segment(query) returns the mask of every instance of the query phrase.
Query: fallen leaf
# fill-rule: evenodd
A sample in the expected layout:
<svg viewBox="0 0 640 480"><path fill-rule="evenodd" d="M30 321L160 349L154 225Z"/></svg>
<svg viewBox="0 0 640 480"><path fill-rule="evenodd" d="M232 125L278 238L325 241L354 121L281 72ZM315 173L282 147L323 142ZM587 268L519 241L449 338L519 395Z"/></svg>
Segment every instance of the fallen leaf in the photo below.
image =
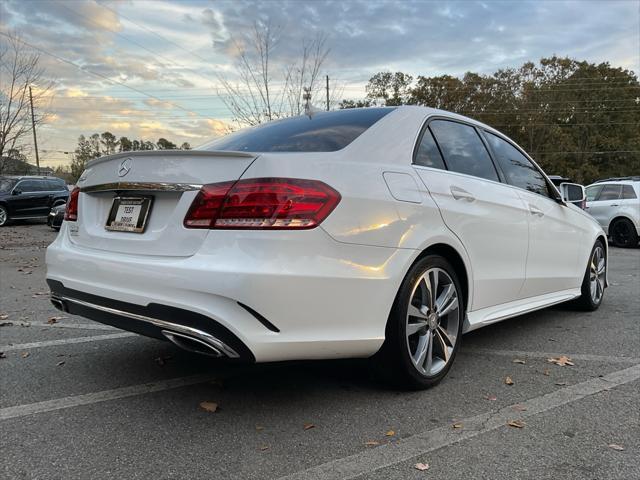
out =
<svg viewBox="0 0 640 480"><path fill-rule="evenodd" d="M13 322L2 322L1 324L0 322L0 327L11 326L15 325L14 324Z"/></svg>
<svg viewBox="0 0 640 480"><path fill-rule="evenodd" d="M454 423L452 426L452 428L457 429L461 429L463 428L463 424L459 422L458 423Z"/></svg>
<svg viewBox="0 0 640 480"><path fill-rule="evenodd" d="M4 352L0 352L0 359L6 358L6 354Z"/></svg>
<svg viewBox="0 0 640 480"><path fill-rule="evenodd" d="M515 411L526 411L527 409L528 408L523 405L519 404L517 404L512 407L512 409Z"/></svg>
<svg viewBox="0 0 640 480"><path fill-rule="evenodd" d="M524 421L520 420L509 420L507 423L507 425L515 428L525 428L523 427L527 424Z"/></svg>
<svg viewBox="0 0 640 480"><path fill-rule="evenodd" d="M315 426L313 423L306 423L303 425L303 429L306 430L308 430L316 427Z"/></svg>
<svg viewBox="0 0 640 480"><path fill-rule="evenodd" d="M256 431L260 431L264 430L264 427L260 425L256 425L255 427Z"/></svg>
<svg viewBox="0 0 640 480"><path fill-rule="evenodd" d="M557 382L555 382L555 385L560 386L566 386L567 384L567 382L561 381Z"/></svg>
<svg viewBox="0 0 640 480"><path fill-rule="evenodd" d="M497 399L498 398L494 395L488 395L484 397L486 398L485 399L489 401L496 401Z"/></svg>
<svg viewBox="0 0 640 480"><path fill-rule="evenodd" d="M429 469L429 464L422 463L418 463L414 465L414 468L421 471L425 471Z"/></svg>
<svg viewBox="0 0 640 480"><path fill-rule="evenodd" d="M380 442L376 441L368 441L364 443L366 444L364 445L369 446L375 446L380 445Z"/></svg>
<svg viewBox="0 0 640 480"><path fill-rule="evenodd" d="M513 363L520 364L524 364L522 365L526 364L526 361L521 359L515 359L511 362Z"/></svg>
<svg viewBox="0 0 640 480"><path fill-rule="evenodd" d="M548 376L550 376L551 373L549 369L545 369L543 372L543 375Z"/></svg>
<svg viewBox="0 0 640 480"><path fill-rule="evenodd" d="M510 376L507 376L504 381L505 384L508 385L514 385L514 382Z"/></svg>
<svg viewBox="0 0 640 480"><path fill-rule="evenodd" d="M218 409L218 404L213 402L206 401L199 403L200 408L208 412L215 413Z"/></svg>
<svg viewBox="0 0 640 480"><path fill-rule="evenodd" d="M619 451L624 451L625 449L622 445L616 444L609 444L608 447L614 450Z"/></svg>
<svg viewBox="0 0 640 480"><path fill-rule="evenodd" d="M269 449L270 447L266 445L264 445L260 447L261 452L262 451L265 451Z"/></svg>
<svg viewBox="0 0 640 480"><path fill-rule="evenodd" d="M22 358L26 358L30 356L30 353L28 352L22 352L21 356Z"/></svg>
<svg viewBox="0 0 640 480"><path fill-rule="evenodd" d="M9 316L8 314L0 314L0 320L6 320Z"/></svg>
<svg viewBox="0 0 640 480"><path fill-rule="evenodd" d="M393 436L395 435L395 431L391 430L387 431L384 435L388 437Z"/></svg>
<svg viewBox="0 0 640 480"><path fill-rule="evenodd" d="M48 324L54 324L58 322L58 321L68 317L62 316L51 316L47 321Z"/></svg>
<svg viewBox="0 0 640 480"><path fill-rule="evenodd" d="M65 364L65 361L61 361L57 363L56 366L61 366Z"/></svg>
<svg viewBox="0 0 640 480"><path fill-rule="evenodd" d="M548 362L560 366L574 366L574 364L569 357L568 357L564 355L560 355L562 356L547 359Z"/></svg>

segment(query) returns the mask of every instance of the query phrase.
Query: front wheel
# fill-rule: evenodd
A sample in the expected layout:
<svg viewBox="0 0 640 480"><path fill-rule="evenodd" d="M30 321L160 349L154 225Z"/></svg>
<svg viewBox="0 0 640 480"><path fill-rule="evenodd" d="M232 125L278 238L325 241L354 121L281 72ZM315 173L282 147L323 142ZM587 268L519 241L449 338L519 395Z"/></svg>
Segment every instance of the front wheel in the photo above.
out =
<svg viewBox="0 0 640 480"><path fill-rule="evenodd" d="M639 238L634 224L628 219L622 218L615 221L610 227L609 231L613 245L617 247L627 248L637 246Z"/></svg>
<svg viewBox="0 0 640 480"><path fill-rule="evenodd" d="M429 255L417 262L411 269L405 278L397 295L388 320L385 341L381 349L372 360L375 371L384 379L402 388L423 389L436 385L445 377L451 367L459 347L464 316L464 304L461 287L456 272L446 259L437 255Z"/></svg>

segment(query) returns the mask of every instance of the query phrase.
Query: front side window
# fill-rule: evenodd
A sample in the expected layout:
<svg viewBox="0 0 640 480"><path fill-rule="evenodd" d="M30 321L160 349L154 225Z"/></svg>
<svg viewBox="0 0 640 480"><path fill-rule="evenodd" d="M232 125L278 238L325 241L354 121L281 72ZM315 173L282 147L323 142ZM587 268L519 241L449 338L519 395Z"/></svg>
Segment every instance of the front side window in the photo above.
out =
<svg viewBox="0 0 640 480"><path fill-rule="evenodd" d="M621 198L622 185L609 184L604 185L600 194L596 199L598 201L617 200Z"/></svg>
<svg viewBox="0 0 640 480"><path fill-rule="evenodd" d="M623 199L635 199L637 198L636 194L632 185L623 185L622 196Z"/></svg>
<svg viewBox="0 0 640 480"><path fill-rule="evenodd" d="M446 169L445 165L437 145L429 128L426 128L424 132L417 150L414 163L421 166L436 168L441 169Z"/></svg>
<svg viewBox="0 0 640 480"><path fill-rule="evenodd" d="M589 201L593 201L597 198L603 187L603 185L596 185L586 188L586 200Z"/></svg>
<svg viewBox="0 0 640 480"><path fill-rule="evenodd" d="M497 136L487 131L487 139L506 178L508 183L515 186L547 197L551 197L546 180L543 175L533 163L527 158L515 147L508 142Z"/></svg>
<svg viewBox="0 0 640 480"><path fill-rule="evenodd" d="M332 152L344 148L380 119L394 110L393 108L366 108L362 109L348 109L330 112L315 113L311 118L304 115L267 123L253 128L245 129L213 141L198 148L198 150L217 151L282 152Z"/></svg>
<svg viewBox="0 0 640 480"><path fill-rule="evenodd" d="M446 120L434 120L429 125L441 149L444 160L449 170L494 181L500 181L497 173L489 155L482 141L474 128L468 125Z"/></svg>

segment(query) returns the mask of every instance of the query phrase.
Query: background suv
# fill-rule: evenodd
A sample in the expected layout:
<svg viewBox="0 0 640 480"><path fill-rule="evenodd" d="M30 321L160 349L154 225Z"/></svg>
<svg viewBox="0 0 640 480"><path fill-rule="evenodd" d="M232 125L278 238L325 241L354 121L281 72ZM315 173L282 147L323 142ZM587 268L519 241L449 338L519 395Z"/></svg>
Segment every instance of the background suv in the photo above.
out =
<svg viewBox="0 0 640 480"><path fill-rule="evenodd" d="M635 177L613 178L599 181L586 187L587 203L586 209L599 223L610 238L614 246L622 247L633 247L638 244L640 228L640 176Z"/></svg>
<svg viewBox="0 0 640 480"><path fill-rule="evenodd" d="M69 192L63 179L52 177L27 176L0 176L0 226L6 225L10 220L21 219L46 218L52 207L65 204L69 196Z"/></svg>

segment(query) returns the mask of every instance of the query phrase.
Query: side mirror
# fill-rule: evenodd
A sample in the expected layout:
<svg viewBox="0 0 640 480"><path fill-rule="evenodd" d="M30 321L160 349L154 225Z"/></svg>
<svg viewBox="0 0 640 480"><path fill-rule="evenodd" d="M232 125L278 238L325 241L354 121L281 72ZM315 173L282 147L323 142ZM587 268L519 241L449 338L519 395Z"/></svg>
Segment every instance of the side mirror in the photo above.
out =
<svg viewBox="0 0 640 480"><path fill-rule="evenodd" d="M562 198L565 202L574 202L579 203L584 202L586 198L586 194L584 186L579 184L571 183L561 183L559 188Z"/></svg>
<svg viewBox="0 0 640 480"><path fill-rule="evenodd" d="M22 190L18 189L14 189L12 193L14 195L18 195L22 194Z"/></svg>

